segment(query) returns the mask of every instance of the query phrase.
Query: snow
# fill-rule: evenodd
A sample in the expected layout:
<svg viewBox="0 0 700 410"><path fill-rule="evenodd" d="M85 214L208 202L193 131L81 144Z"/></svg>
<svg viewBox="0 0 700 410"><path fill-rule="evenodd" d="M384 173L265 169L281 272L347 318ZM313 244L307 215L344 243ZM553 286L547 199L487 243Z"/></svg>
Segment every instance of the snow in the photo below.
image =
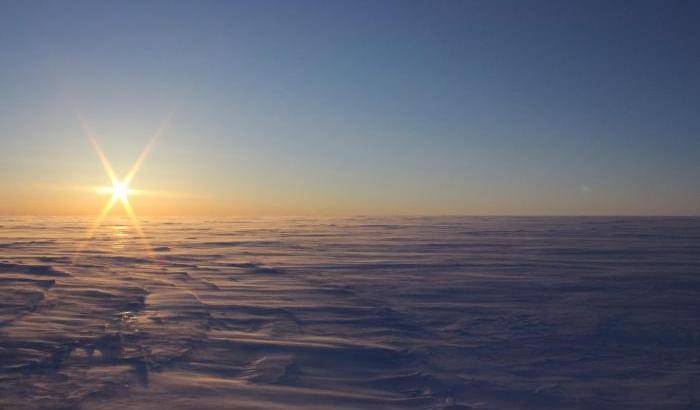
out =
<svg viewBox="0 0 700 410"><path fill-rule="evenodd" d="M141 225L153 250L147 253L126 220L110 219L84 247L85 233L92 220L77 218L0 218L0 408L74 407L93 408L172 408L309 409L406 408L427 409L654 408L677 409L700 408L700 218L514 218L510 217L384 218L151 219Z"/></svg>

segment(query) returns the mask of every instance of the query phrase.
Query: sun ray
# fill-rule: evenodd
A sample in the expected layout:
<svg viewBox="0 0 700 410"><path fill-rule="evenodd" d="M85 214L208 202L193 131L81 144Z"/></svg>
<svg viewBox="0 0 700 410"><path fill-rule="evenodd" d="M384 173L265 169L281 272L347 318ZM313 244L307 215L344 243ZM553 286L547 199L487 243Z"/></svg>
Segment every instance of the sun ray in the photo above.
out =
<svg viewBox="0 0 700 410"><path fill-rule="evenodd" d="M91 129L88 125L86 121L79 115L79 120L85 134L96 153L112 184L118 183L118 179L110 163L97 141Z"/></svg>
<svg viewBox="0 0 700 410"><path fill-rule="evenodd" d="M80 254L84 249L87 245L90 240L94 237L96 231L98 230L105 218L116 203L119 198L114 194L110 199L104 206L100 214L86 233L84 241L80 245L77 253Z"/></svg>
<svg viewBox="0 0 700 410"><path fill-rule="evenodd" d="M119 198L117 195L113 195L107 203L106 203L94 224L93 232L98 228L104 219L116 203Z"/></svg>
<svg viewBox="0 0 700 410"><path fill-rule="evenodd" d="M156 132L141 152L139 156L135 162L130 169L123 181L124 184L128 186L133 179L156 142L165 131L171 119L173 114L171 113L161 124Z"/></svg>
<svg viewBox="0 0 700 410"><path fill-rule="evenodd" d="M132 224L132 226L136 232L139 238L142 245L149 256L153 256L152 248L148 240L143 231L132 207L127 198L123 198L121 202Z"/></svg>
<svg viewBox="0 0 700 410"><path fill-rule="evenodd" d="M118 179L109 161L101 149L94 137L89 136L90 141L100 160L112 184L118 183Z"/></svg>

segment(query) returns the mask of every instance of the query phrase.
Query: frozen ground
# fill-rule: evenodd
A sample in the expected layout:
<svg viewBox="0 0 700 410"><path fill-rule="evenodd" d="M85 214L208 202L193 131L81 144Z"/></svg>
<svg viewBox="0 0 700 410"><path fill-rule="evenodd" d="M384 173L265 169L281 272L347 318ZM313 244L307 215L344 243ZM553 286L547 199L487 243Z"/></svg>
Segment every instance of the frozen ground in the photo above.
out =
<svg viewBox="0 0 700 410"><path fill-rule="evenodd" d="M187 220L149 220L142 225L154 252L148 255L125 221L112 220L77 254L89 220L73 219L4 218L0 220L0 408L222 408L259 409L293 408L454 409L700 409L700 218L466 218Z"/></svg>

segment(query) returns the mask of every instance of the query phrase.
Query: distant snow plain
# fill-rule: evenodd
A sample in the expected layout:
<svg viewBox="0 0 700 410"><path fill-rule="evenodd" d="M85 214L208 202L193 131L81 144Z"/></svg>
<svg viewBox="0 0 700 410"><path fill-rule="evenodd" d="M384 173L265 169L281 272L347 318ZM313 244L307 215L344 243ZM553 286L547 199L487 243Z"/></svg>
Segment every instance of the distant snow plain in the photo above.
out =
<svg viewBox="0 0 700 410"><path fill-rule="evenodd" d="M140 240L126 220L109 219L89 241L85 237L91 219L2 217L0 221L0 408L198 409L700 409L700 218L567 217L323 218L197 219L154 219L141 221L146 241Z"/></svg>

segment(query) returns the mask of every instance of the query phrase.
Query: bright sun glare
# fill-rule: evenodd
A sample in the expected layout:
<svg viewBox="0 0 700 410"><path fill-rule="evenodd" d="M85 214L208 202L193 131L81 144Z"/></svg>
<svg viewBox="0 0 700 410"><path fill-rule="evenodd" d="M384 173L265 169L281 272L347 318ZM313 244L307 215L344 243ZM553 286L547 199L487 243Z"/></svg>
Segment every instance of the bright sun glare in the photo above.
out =
<svg viewBox="0 0 700 410"><path fill-rule="evenodd" d="M129 193L129 190L127 185L120 182L114 182L113 185L112 190L112 194L117 197L122 201L126 201Z"/></svg>
<svg viewBox="0 0 700 410"><path fill-rule="evenodd" d="M96 190L97 193L101 195L111 195L114 201L118 200L123 203L128 202L129 196L133 195L137 192L129 188L127 183L123 181L116 180L112 182L112 187L106 186L98 187Z"/></svg>

